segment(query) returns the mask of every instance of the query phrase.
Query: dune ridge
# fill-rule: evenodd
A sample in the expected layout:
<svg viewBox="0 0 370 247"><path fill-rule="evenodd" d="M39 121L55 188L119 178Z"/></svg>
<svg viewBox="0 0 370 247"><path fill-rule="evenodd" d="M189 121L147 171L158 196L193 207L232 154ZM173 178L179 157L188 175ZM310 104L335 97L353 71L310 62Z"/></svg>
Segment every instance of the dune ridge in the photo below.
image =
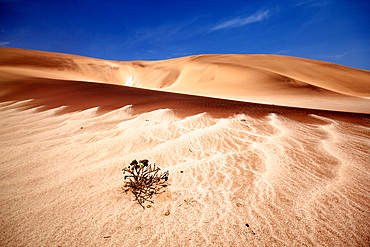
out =
<svg viewBox="0 0 370 247"><path fill-rule="evenodd" d="M96 82L139 87L157 90L251 102L316 109L363 113L370 113L369 101L370 93L370 71L361 70L324 62L300 58L275 55L198 55L159 61L141 61L123 62L95 59L72 55L7 48L0 48L0 71L8 73L24 75L40 78L61 79Z"/></svg>
<svg viewBox="0 0 370 247"><path fill-rule="evenodd" d="M367 95L368 72L310 60L278 56L252 55L206 55L151 62L145 61L121 62L100 60L64 54L0 48L0 209L0 246L318 246L368 246L370 242L370 176L369 161L370 139L370 119ZM133 160L145 158L169 172L169 185L165 193L155 196L152 207L144 209L134 201L132 195L122 193L123 179L121 169ZM271 105L281 102L279 98L293 93L292 98L285 98L285 106ZM265 104L252 103L257 98ZM246 98L242 100L237 97L237 93ZM255 86L252 81L261 82Z"/></svg>

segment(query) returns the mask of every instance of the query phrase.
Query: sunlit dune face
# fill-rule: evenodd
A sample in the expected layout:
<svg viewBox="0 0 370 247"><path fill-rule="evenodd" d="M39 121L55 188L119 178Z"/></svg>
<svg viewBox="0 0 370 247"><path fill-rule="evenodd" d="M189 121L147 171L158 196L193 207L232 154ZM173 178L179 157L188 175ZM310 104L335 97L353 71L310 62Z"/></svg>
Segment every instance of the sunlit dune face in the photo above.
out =
<svg viewBox="0 0 370 247"><path fill-rule="evenodd" d="M128 76L128 80L127 78L125 85L128 86L133 86L133 81L134 83L133 78L131 75L129 78Z"/></svg>

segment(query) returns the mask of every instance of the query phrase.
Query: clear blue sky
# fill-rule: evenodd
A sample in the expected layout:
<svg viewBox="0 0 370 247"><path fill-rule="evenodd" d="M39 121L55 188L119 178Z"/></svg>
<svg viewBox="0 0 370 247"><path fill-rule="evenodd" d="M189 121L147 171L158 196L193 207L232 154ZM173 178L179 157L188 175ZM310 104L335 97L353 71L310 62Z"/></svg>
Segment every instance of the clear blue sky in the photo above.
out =
<svg viewBox="0 0 370 247"><path fill-rule="evenodd" d="M302 57L326 61L363 69L370 70L370 0L292 0L288 1L266 0L213 0L97 0L0 0L0 46L67 53L112 60L156 60L198 54L276 54Z"/></svg>

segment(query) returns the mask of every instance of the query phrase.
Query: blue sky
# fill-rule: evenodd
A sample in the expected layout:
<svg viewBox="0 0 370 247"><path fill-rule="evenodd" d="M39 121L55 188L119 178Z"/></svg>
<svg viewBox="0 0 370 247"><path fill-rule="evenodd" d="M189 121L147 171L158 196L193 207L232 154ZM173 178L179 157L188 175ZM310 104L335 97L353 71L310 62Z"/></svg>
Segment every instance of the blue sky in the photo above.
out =
<svg viewBox="0 0 370 247"><path fill-rule="evenodd" d="M292 0L288 1L238 0L151 0L59 0L0 0L0 46L67 53L112 60L157 60L197 54L273 54L295 56L331 62L362 69L370 70L370 1L344 0Z"/></svg>

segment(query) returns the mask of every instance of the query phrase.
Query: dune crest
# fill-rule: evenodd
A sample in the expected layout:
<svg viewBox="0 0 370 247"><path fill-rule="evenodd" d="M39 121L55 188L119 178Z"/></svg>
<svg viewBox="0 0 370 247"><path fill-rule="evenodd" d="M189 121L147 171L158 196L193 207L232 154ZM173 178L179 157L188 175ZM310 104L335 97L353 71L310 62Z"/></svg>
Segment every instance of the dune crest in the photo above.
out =
<svg viewBox="0 0 370 247"><path fill-rule="evenodd" d="M267 104L349 112L370 113L369 101L370 93L370 72L320 61L292 57L273 55L198 55L159 61L129 61L123 62L102 60L72 55L7 48L0 48L0 72L9 73L31 77L88 81L130 86L172 92Z"/></svg>

